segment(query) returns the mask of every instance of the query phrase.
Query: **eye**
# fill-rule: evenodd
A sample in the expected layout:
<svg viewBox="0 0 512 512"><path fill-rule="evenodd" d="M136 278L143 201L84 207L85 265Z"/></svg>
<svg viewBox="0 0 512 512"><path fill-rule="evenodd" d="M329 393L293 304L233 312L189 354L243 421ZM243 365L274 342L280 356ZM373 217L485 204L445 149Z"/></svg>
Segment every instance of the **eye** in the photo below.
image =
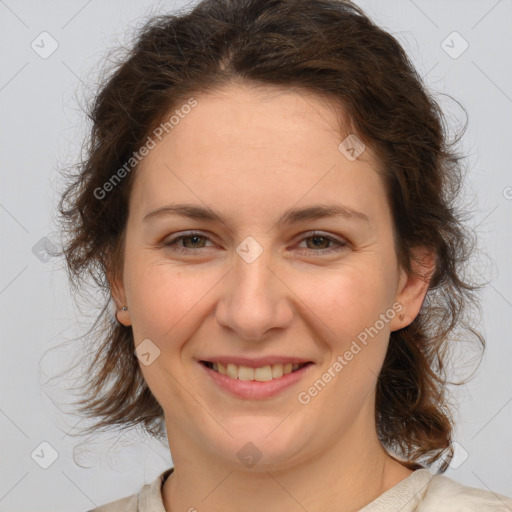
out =
<svg viewBox="0 0 512 512"><path fill-rule="evenodd" d="M346 248L348 244L346 242L324 234L319 232L314 232L308 235L301 240L306 242L306 244L309 239L312 242L306 250L306 252L324 253L328 253L342 250ZM338 246L326 248L326 244L331 244L334 243Z"/></svg>
<svg viewBox="0 0 512 512"><path fill-rule="evenodd" d="M210 240L210 238L205 236L201 233L197 232L192 232L187 234L186 234L175 237L165 241L161 244L165 247L178 252L185 252L194 251L194 249L199 249L204 248L204 244L200 241L203 239L203 241ZM190 247L183 247L176 245L179 243L184 242L186 245L190 239Z"/></svg>
<svg viewBox="0 0 512 512"><path fill-rule="evenodd" d="M204 249L208 247L205 245L207 241L212 241L209 237L199 232L191 232L168 239L161 244L170 250L181 253L187 253L194 252L199 249ZM324 234L319 232L314 232L301 239L301 243L306 241L307 247L304 252L313 253L329 253L345 249L349 245L344 241ZM180 245L184 243L185 247ZM307 241L311 241L310 245ZM331 246L335 243L335 247Z"/></svg>

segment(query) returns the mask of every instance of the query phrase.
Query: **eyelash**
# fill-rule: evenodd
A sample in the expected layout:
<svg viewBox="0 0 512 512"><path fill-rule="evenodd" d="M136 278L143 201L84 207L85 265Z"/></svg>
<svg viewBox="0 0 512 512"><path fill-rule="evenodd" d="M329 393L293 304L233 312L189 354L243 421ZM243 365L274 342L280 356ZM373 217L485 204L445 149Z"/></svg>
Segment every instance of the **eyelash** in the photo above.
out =
<svg viewBox="0 0 512 512"><path fill-rule="evenodd" d="M203 248L194 249L179 247L176 244L178 241L196 236L210 240L210 238L199 232L192 232L178 236L162 243L163 246L173 251L180 253L184 253L195 252L200 249L207 249ZM309 236L302 237L301 242L311 238L321 238L338 244L338 247L321 250L305 249L306 253L319 253L323 254L335 252L345 249L348 245L346 242L338 240L335 238L316 232L309 233Z"/></svg>

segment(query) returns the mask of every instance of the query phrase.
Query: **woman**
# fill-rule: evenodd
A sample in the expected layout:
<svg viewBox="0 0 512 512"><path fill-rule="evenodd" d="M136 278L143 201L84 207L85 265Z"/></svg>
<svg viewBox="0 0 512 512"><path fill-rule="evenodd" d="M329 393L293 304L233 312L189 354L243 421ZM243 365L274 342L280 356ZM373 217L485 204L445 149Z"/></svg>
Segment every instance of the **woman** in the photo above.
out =
<svg viewBox="0 0 512 512"><path fill-rule="evenodd" d="M189 13L156 17L142 30L131 53L102 87L91 112L93 123L88 157L62 198L61 213L69 237L65 251L71 275L77 283L88 270L115 303L117 324L105 322L102 343L90 368L91 376L82 407L87 416L100 418L95 427L142 424L153 436L167 436L174 465L138 493L95 509L105 511L354 511L511 510L512 499L488 491L466 487L428 469L438 460L442 474L452 455L452 420L444 390L447 379L443 365L451 331L462 328L463 315L474 301L474 286L461 277L469 254L468 237L453 207L461 176L460 160L447 142L439 107L426 91L398 41L372 23L354 4L333 0L204 0ZM466 333L484 346L482 336L470 329Z"/></svg>

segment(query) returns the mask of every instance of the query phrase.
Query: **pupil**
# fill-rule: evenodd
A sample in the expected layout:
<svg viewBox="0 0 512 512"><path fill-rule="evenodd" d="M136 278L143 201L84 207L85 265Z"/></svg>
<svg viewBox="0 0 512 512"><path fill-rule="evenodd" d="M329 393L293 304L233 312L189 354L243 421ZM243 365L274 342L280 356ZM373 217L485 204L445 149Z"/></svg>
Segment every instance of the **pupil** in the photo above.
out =
<svg viewBox="0 0 512 512"><path fill-rule="evenodd" d="M324 241L327 240L323 237L319 236L316 236L311 238L316 248L317 247L320 245L316 243L316 242L324 240ZM321 245L322 245L321 241L320 244Z"/></svg>
<svg viewBox="0 0 512 512"><path fill-rule="evenodd" d="M186 238L190 239L188 240L193 240L192 243L194 245L196 245L198 243L198 239L202 238L198 235L192 235Z"/></svg>

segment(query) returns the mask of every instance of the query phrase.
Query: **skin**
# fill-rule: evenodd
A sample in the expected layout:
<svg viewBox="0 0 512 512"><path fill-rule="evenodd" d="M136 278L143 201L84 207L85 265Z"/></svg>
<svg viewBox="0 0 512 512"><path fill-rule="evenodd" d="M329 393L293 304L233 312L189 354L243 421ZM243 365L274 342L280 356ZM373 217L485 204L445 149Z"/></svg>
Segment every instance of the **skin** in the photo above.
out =
<svg viewBox="0 0 512 512"><path fill-rule="evenodd" d="M412 473L386 452L377 438L374 413L376 380L385 357L390 332L405 327L416 317L425 297L429 281L401 270L394 250L392 218L374 156L369 148L353 162L337 149L341 141L335 109L325 100L315 95L271 87L257 88L248 84L236 84L214 93L195 96L199 104L147 155L138 168L129 203L123 276L113 283L113 293L120 310L126 304L129 310L117 312L119 322L133 327L135 346L148 338L161 350L158 358L141 369L151 391L162 406L175 470L162 487L166 511L238 511L352 511L363 507ZM266 400L241 400L218 388L197 361L218 354L253 357L278 354L304 358L315 363L297 384ZM305 391L349 348L353 340L397 302L403 307L355 357L306 406L297 401L298 392ZM311 206L319 203L340 204L364 213L369 219L325 218L277 227L276 221L287 208ZM170 215L143 222L144 215L164 205L177 202L207 206L225 216L223 224ZM264 250L256 260L248 264L235 250L248 235L254 238ZM249 441L258 448L262 458L251 468L244 465L236 454ZM181 254L161 243L188 230L200 230L200 239L183 239L174 245L189 251ZM311 238L313 229L335 241ZM415 251L429 257L423 248Z"/></svg>

